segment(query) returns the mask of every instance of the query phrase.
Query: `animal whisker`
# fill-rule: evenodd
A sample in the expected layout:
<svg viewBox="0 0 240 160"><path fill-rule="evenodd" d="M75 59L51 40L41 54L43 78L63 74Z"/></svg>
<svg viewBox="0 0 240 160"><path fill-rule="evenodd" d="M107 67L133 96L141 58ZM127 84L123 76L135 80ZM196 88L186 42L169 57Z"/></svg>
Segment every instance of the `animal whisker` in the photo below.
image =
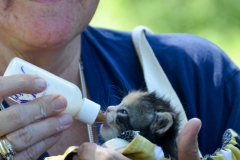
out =
<svg viewBox="0 0 240 160"><path fill-rule="evenodd" d="M131 91L128 95L124 97L120 104L115 106L109 106L105 115L107 124L102 127L100 132L102 137L106 140L113 138L119 135L124 131L133 130L139 131L139 134L147 139L151 142L162 147L163 151L169 154L173 160L177 158L177 150L176 139L178 134L180 118L172 103L170 103L169 96L159 95L157 93L153 92L150 93L142 90L140 91Z"/></svg>

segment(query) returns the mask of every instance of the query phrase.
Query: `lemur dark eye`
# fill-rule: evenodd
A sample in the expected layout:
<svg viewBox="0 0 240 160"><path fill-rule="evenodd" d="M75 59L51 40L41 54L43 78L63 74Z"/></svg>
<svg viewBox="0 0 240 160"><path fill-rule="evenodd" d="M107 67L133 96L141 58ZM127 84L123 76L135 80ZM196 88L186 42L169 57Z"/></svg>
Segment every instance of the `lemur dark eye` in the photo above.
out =
<svg viewBox="0 0 240 160"><path fill-rule="evenodd" d="M128 115L128 112L124 109L120 109L116 112L123 114Z"/></svg>

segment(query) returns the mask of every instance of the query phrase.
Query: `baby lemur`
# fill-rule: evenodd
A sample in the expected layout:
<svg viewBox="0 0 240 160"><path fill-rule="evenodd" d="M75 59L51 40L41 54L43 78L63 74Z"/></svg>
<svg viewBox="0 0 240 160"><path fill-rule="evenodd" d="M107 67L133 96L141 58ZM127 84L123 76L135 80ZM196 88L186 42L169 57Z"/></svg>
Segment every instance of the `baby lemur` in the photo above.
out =
<svg viewBox="0 0 240 160"><path fill-rule="evenodd" d="M169 154L173 159L177 159L177 152L176 139L178 134L179 124L179 113L176 113L168 100L166 100L162 97L160 97L154 92L151 93L138 91L133 91L128 94L122 101L118 106L112 106L108 107L105 113L106 123L102 124L100 131L101 135L105 140L109 140L116 137L120 134L125 131L132 130L139 131L140 136L141 135L156 145L161 146L164 152Z"/></svg>

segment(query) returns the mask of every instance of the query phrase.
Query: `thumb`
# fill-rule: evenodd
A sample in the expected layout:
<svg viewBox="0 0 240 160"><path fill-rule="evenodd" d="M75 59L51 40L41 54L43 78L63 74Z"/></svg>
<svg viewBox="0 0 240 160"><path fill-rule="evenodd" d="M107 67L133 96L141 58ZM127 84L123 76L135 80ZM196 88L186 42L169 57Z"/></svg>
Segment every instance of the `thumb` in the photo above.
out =
<svg viewBox="0 0 240 160"><path fill-rule="evenodd" d="M178 156L179 160L200 160L198 149L198 140L197 142L198 133L201 127L201 122L199 119L195 118L189 120L180 133L179 137L178 138Z"/></svg>

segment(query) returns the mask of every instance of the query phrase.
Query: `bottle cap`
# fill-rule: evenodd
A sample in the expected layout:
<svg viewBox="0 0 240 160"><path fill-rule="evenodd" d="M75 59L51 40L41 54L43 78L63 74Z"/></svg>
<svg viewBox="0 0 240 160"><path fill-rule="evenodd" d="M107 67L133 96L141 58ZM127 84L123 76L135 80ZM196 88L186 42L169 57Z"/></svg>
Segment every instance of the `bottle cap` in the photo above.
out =
<svg viewBox="0 0 240 160"><path fill-rule="evenodd" d="M92 125L95 121L97 117L100 110L100 105L94 102L87 99L88 98L83 98L82 106L80 111L76 117L79 120L85 123Z"/></svg>

